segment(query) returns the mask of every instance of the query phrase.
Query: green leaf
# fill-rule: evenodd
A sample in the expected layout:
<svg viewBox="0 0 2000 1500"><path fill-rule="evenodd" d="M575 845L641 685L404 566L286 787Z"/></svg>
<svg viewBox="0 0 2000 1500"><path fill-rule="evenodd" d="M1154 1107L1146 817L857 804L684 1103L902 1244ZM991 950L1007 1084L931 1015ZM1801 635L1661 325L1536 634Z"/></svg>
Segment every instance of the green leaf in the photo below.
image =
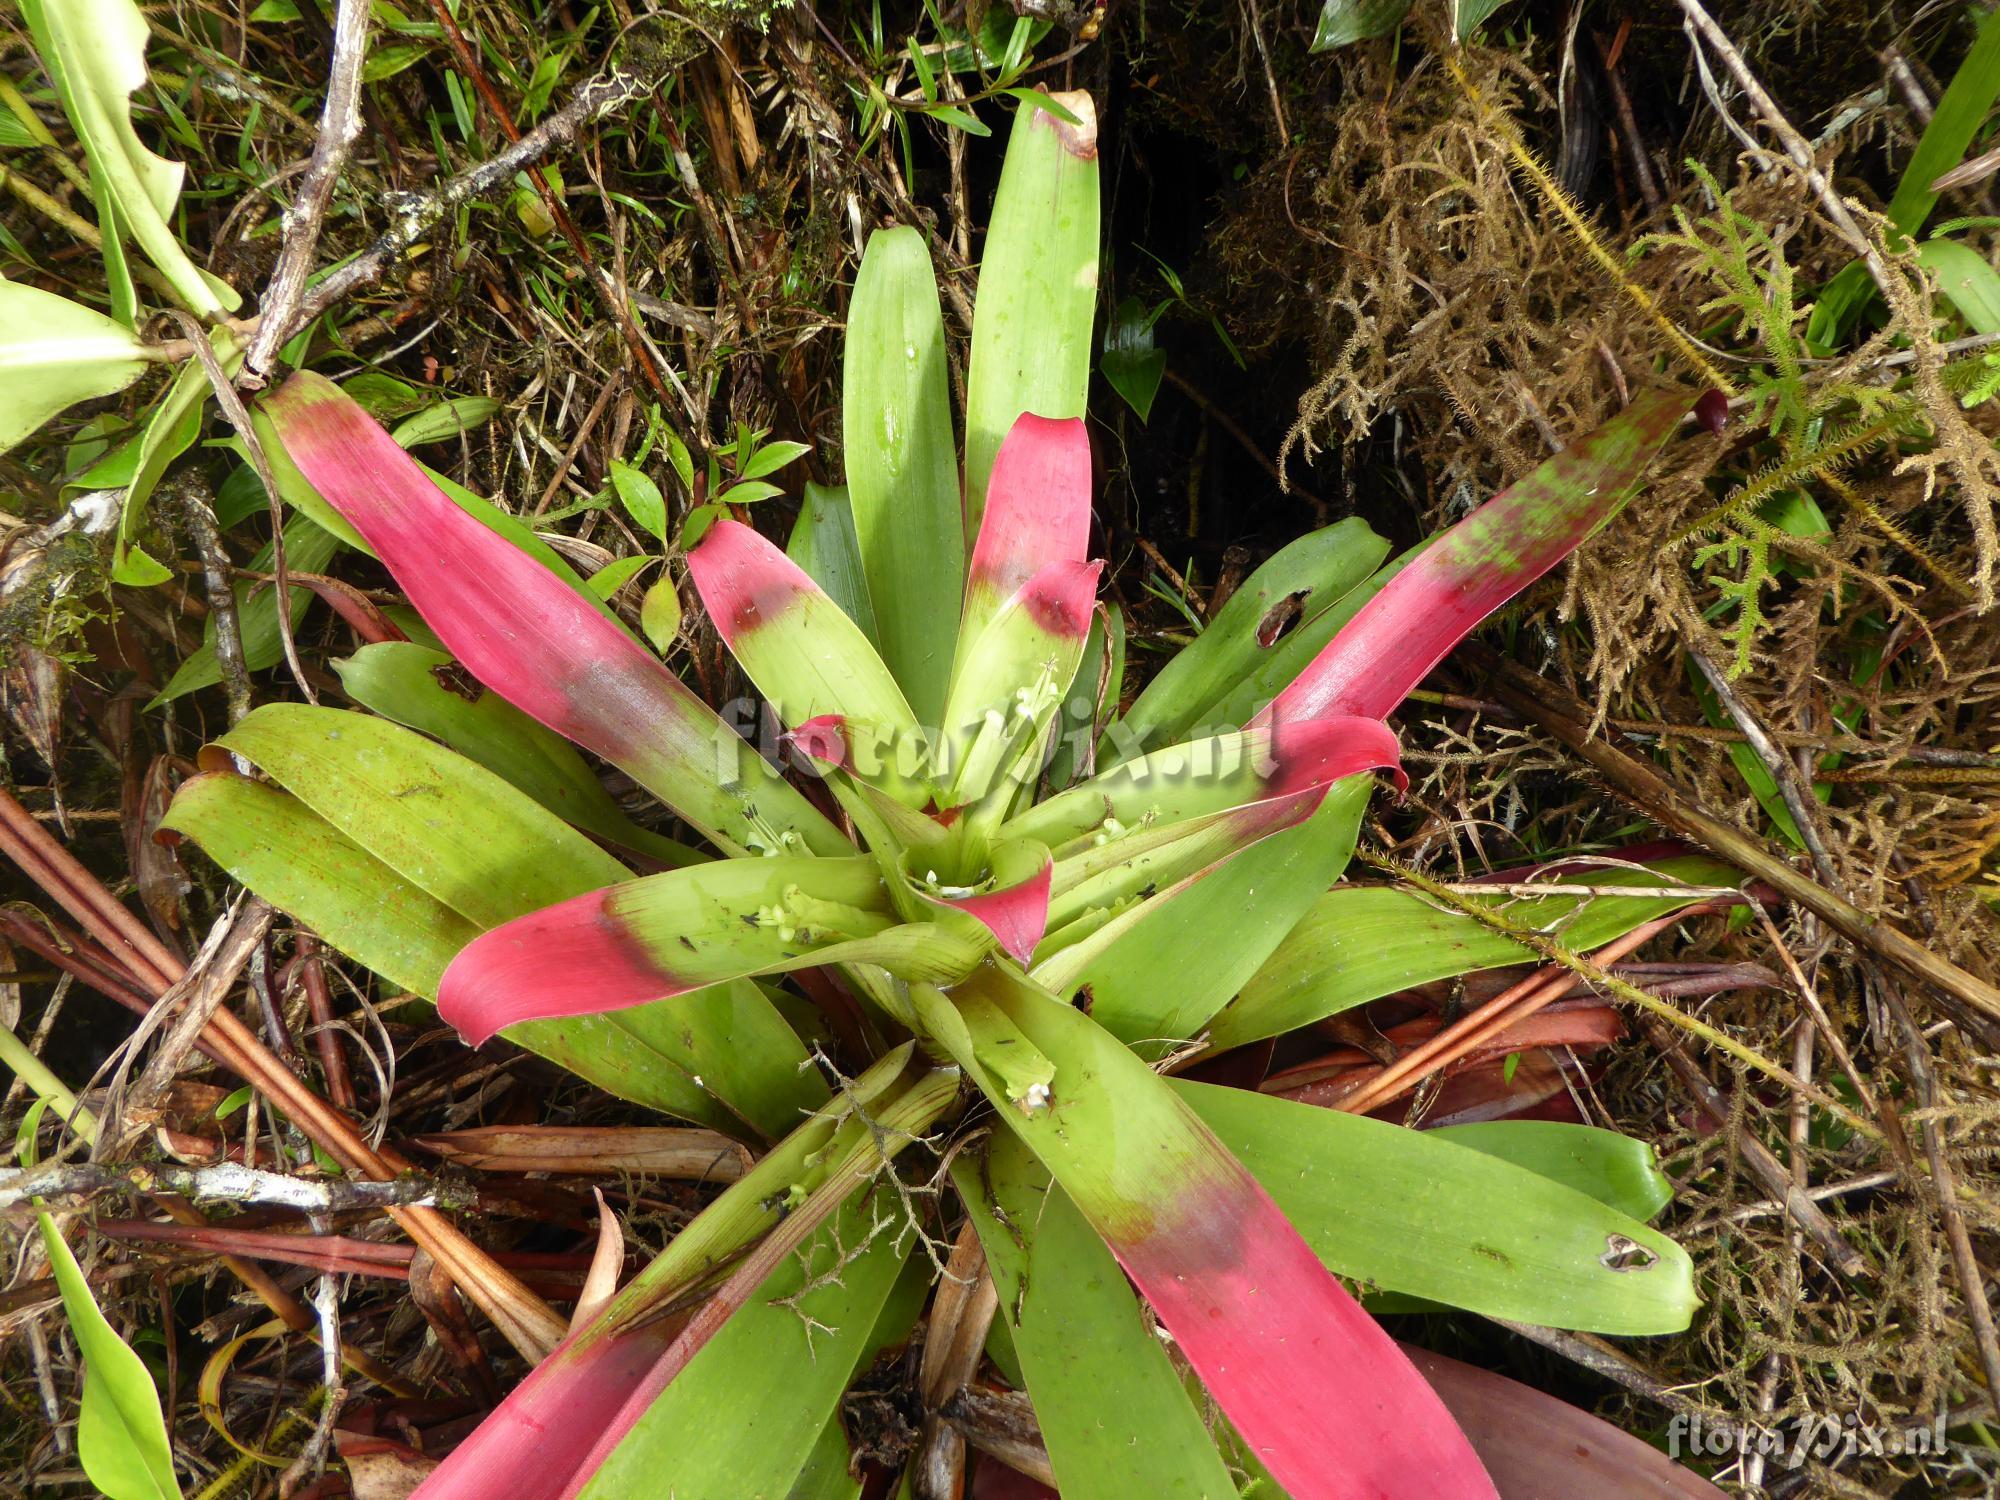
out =
<svg viewBox="0 0 2000 1500"><path fill-rule="evenodd" d="M620 1500L640 1494L695 1496L786 1496L812 1455L847 1386L871 1352L871 1333L904 1265L907 1250L899 1209L869 1202L860 1193L795 1255L788 1257L670 1382L580 1492L580 1500Z"/></svg>
<svg viewBox="0 0 2000 1500"><path fill-rule="evenodd" d="M212 386L199 360L186 360L160 403L153 410L137 450L137 463L124 498L115 546L112 573L117 582L146 587L162 582L172 575L136 545L151 494L170 464L191 446L200 430ZM227 330L217 328L210 338L226 372L233 373L243 357Z"/></svg>
<svg viewBox="0 0 2000 1500"><path fill-rule="evenodd" d="M438 979L454 954L477 935L480 929L411 881L405 880L296 799L272 787L226 772L192 778L181 787L160 826L193 839L214 863L275 906L297 916L334 947L406 991L434 997Z"/></svg>
<svg viewBox="0 0 2000 1500"><path fill-rule="evenodd" d="M119 226L129 232L191 311L203 317L217 318L241 305L236 291L197 268L181 246L170 224L182 184L184 168L151 152L140 140L132 118L130 96L148 82L145 51L150 29L134 0L22 0L22 10L74 129L87 154L93 178L114 203Z"/></svg>
<svg viewBox="0 0 2000 1500"><path fill-rule="evenodd" d="M739 480L751 480L765 477L789 465L812 450L809 444L790 440L781 440L768 443L756 449L750 458L741 468L738 475Z"/></svg>
<svg viewBox="0 0 2000 1500"><path fill-rule="evenodd" d="M997 1289L1001 1315L1032 1396L1059 1487L1076 1496L1140 1495L1221 1500L1237 1493L1193 1401L1112 1255L1070 1199L1016 1136L994 1132L982 1158L965 1153L953 1159L953 1179L971 1213Z"/></svg>
<svg viewBox="0 0 2000 1500"><path fill-rule="evenodd" d="M96 311L50 293L0 279L0 454L10 449L60 411L79 402L111 395L131 385L147 369L142 343L130 329Z"/></svg>
<svg viewBox="0 0 2000 1500"><path fill-rule="evenodd" d="M1743 742L1730 742L1725 748L1732 765L1781 838L1794 849L1803 851L1806 844L1773 774L1753 748ZM1686 664L1686 672L1693 693L1710 725L1725 730L1733 727L1714 690L1690 658ZM1830 799L1831 785L1815 783L1814 792L1823 802Z"/></svg>
<svg viewBox="0 0 2000 1500"><path fill-rule="evenodd" d="M1435 1128L1428 1134L1508 1162L1576 1190L1643 1222L1651 1220L1673 1200L1673 1184L1659 1168L1656 1152L1649 1143L1605 1129L1553 1121L1503 1120Z"/></svg>
<svg viewBox="0 0 2000 1500"><path fill-rule="evenodd" d="M645 554L636 554L613 560L586 579L586 587L599 598L608 602L643 569L661 559Z"/></svg>
<svg viewBox="0 0 2000 1500"><path fill-rule="evenodd" d="M965 534L977 536L988 480L1001 444L1024 411L1048 418L1082 417L1086 406L1099 253L1099 186L1096 109L1088 93L1071 91L1054 97L1076 120L1068 124L1044 109L1025 104L1017 110L982 256L967 380L965 490Z"/></svg>
<svg viewBox="0 0 2000 1500"><path fill-rule="evenodd" d="M1390 546L1360 518L1350 518L1300 537L1273 555L1245 580L1203 631L1156 674L1107 738L1100 754L1105 765L1242 722L1249 714L1219 713L1219 704L1236 701L1245 685L1268 683L1270 697L1304 666L1363 599L1353 596L1380 566Z"/></svg>
<svg viewBox="0 0 2000 1500"><path fill-rule="evenodd" d="M1407 988L1460 974L1537 960L1539 955L1462 913L1442 911L1416 894L1386 886L1341 886L1321 894L1232 1001L1209 1024L1211 1043L1220 1050L1281 1034ZM1491 898L1514 921L1557 936L1574 951L1600 946L1643 923L1704 898L1661 896L1550 896ZM1728 886L1740 879L1729 868L1703 856L1686 855L1652 861L1646 870L1592 869L1566 880L1596 886Z"/></svg>
<svg viewBox="0 0 2000 1500"><path fill-rule="evenodd" d="M677 639L683 617L682 603L672 577L663 576L648 587L641 600L640 619L642 631L658 652L665 655Z"/></svg>
<svg viewBox="0 0 2000 1500"><path fill-rule="evenodd" d="M965 566L965 547L942 321L934 274L922 234L912 228L878 230L868 241L851 304L844 365L843 436L851 516L883 655L921 724L940 723L953 662Z"/></svg>
<svg viewBox="0 0 2000 1500"><path fill-rule="evenodd" d="M725 518L727 513L724 507L714 502L691 509L683 521L680 538L680 545L683 551L690 551L704 538L708 531L717 521Z"/></svg>
<svg viewBox="0 0 2000 1500"><path fill-rule="evenodd" d="M277 663L284 655L276 587L244 582L234 586L245 667L259 672ZM287 522L284 533L288 574L322 572L340 546L339 541L301 514ZM212 616L205 622L203 643L185 659L159 694L147 706L147 710L221 681L220 665L216 655L214 622ZM317 596L308 586L289 587L290 615L295 631ZM248 563L249 572L270 572L274 552L268 542Z"/></svg>
<svg viewBox="0 0 2000 1500"><path fill-rule="evenodd" d="M182 786L161 826L192 838L231 876L315 931L331 946L411 993L434 999L440 977L454 956L480 933L475 924L342 833L293 796L233 774L200 776ZM756 987L721 986L617 1014L532 1023L510 1030L510 1038L621 1098L738 1135L747 1121L766 1136L779 1134L797 1119L797 1108L824 1098L815 1075L796 1071L804 1051Z"/></svg>
<svg viewBox="0 0 2000 1500"><path fill-rule="evenodd" d="M382 865L482 930L629 877L623 866L546 810L479 765L384 719L297 704L272 704L254 711L217 743L254 763ZM825 1095L816 1074L799 1072L805 1049L754 984L687 1004L691 997L606 1015L531 1023L512 1032L515 1040L630 1098L629 1068L643 1065L650 1050L672 1061L699 1052L711 1060L695 1078L763 1134L776 1134ZM657 1105L687 1114L687 1102L676 1095L676 1105Z"/></svg>
<svg viewBox="0 0 2000 1500"><path fill-rule="evenodd" d="M1104 333L1100 369L1107 380L1144 423L1148 417L1166 370L1167 354L1155 346L1153 323L1141 301L1129 296L1114 311Z"/></svg>
<svg viewBox="0 0 2000 1500"><path fill-rule="evenodd" d="M380 715L432 736L493 772L567 822L607 842L674 867L696 862L703 857L691 848L637 826L623 812L569 742L468 677L442 652L412 642L375 643L334 664L348 695Z"/></svg>
<svg viewBox="0 0 2000 1500"><path fill-rule="evenodd" d="M614 458L609 464L609 474L615 490L628 514L643 527L663 542L667 540L667 513L664 499L657 485L643 472Z"/></svg>
<svg viewBox="0 0 2000 1500"><path fill-rule="evenodd" d="M1410 6L1410 0L1324 0L1310 49L1316 53L1391 34L1399 27Z"/></svg>
<svg viewBox="0 0 2000 1500"><path fill-rule="evenodd" d="M1469 40L1481 24L1506 1L1504 0L1451 0L1452 29L1453 39L1461 43Z"/></svg>
<svg viewBox="0 0 2000 1500"><path fill-rule="evenodd" d="M94 1301L84 1274L49 1214L37 1214L41 1235L85 1369L76 1429L77 1451L87 1478L110 1500L179 1500L181 1493L174 1471L170 1440L153 1379L139 1356L119 1338Z"/></svg>
<svg viewBox="0 0 2000 1500"><path fill-rule="evenodd" d="M1940 292L1950 301L1971 331L1981 334L2000 334L2000 275L1979 252L1956 240L1934 238L1917 247L1917 260L1937 278Z"/></svg>
<svg viewBox="0 0 2000 1500"><path fill-rule="evenodd" d="M1960 164L2000 93L2000 13L1989 11L1977 18L1978 34L1941 98L1903 173L1886 213L1894 230L1913 236L1928 218L1938 198L1930 183ZM1877 291L1866 264L1858 259L1848 264L1821 290L1808 321L1807 342L1815 354L1830 354Z"/></svg>
<svg viewBox="0 0 2000 1500"><path fill-rule="evenodd" d="M1036 979L1064 996L1088 988L1093 1019L1147 1056L1165 1055L1179 1041L1194 1037L1259 968L1346 866L1373 786L1373 776L1352 776L1334 784L1319 809L1301 823L1271 835L1204 872L1127 910L1086 939L1057 953L1035 969Z"/></svg>
<svg viewBox="0 0 2000 1500"><path fill-rule="evenodd" d="M379 82L406 70L425 58L431 50L428 45L404 43L390 45L373 49L363 64L362 76L365 83Z"/></svg>
<svg viewBox="0 0 2000 1500"><path fill-rule="evenodd" d="M830 487L806 482L799 516L787 545L787 553L842 609L879 651L880 636L847 490L844 486Z"/></svg>
<svg viewBox="0 0 2000 1500"><path fill-rule="evenodd" d="M715 498L718 505L747 505L782 496L785 492L780 486L761 480L751 480L735 484L721 491Z"/></svg>
<svg viewBox="0 0 2000 1500"><path fill-rule="evenodd" d="M383 862L482 928L631 877L624 866L542 807L481 766L389 720L336 709L281 702L257 708L215 743L247 759Z"/></svg>
<svg viewBox="0 0 2000 1500"><path fill-rule="evenodd" d="M1551 1327L1630 1335L1678 1332L1686 1327L1697 1302L1690 1259L1671 1239L1586 1194L1518 1165L1427 1132L1246 1091L1173 1080L1172 1087L1261 1182L1330 1270L1368 1285L1414 1295L1481 1313Z"/></svg>
<svg viewBox="0 0 2000 1500"><path fill-rule="evenodd" d="M403 447L410 448L458 437L470 432L489 421L501 408L501 402L492 397L469 395L452 398L426 407L400 423L392 432L393 439Z"/></svg>
<svg viewBox="0 0 2000 1500"><path fill-rule="evenodd" d="M990 137L992 130L969 111L960 107L948 105L938 105L920 111L926 115L951 127L977 137Z"/></svg>
<svg viewBox="0 0 2000 1500"><path fill-rule="evenodd" d="M1057 746L1046 773L1046 786L1057 793L1071 786L1088 773L1093 743L1098 738L1100 718L1114 714L1121 697L1126 645L1124 614L1115 604L1104 603L1095 611L1080 663L1062 705L1056 728ZM1098 703L1101 682L1104 702Z"/></svg>

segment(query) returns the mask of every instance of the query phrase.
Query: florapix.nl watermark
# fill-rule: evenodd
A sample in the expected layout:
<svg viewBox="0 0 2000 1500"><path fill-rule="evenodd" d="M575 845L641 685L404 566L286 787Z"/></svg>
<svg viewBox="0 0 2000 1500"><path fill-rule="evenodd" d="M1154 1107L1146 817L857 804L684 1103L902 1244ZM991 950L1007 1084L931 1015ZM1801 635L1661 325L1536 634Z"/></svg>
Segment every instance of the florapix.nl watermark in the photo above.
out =
<svg viewBox="0 0 2000 1500"><path fill-rule="evenodd" d="M1698 1415L1675 1415L1666 1429L1666 1451L1673 1459L1718 1459L1756 1455L1794 1470L1811 1461L1834 1466L1861 1456L1898 1457L1943 1455L1947 1452L1946 1420L1942 1411L1931 1423L1905 1426L1870 1423L1856 1416L1809 1413L1768 1426L1754 1424L1724 1425L1706 1422Z"/></svg>

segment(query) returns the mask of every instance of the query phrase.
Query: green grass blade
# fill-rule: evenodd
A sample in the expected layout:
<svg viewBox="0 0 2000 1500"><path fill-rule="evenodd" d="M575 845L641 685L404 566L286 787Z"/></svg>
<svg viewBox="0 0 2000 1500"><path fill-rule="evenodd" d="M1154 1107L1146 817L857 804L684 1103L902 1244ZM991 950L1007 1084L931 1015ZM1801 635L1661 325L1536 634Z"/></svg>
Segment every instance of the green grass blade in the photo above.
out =
<svg viewBox="0 0 2000 1500"><path fill-rule="evenodd" d="M1945 90L1897 185L1886 214L1892 226L1903 235L1915 235L1938 201L1930 183L1960 164L2000 93L2000 13L1990 11L1979 18L1976 39ZM1878 294L1866 264L1858 260L1849 263L1823 288L1814 305L1807 327L1807 342L1817 353L1828 353L1843 340L1864 307Z"/></svg>

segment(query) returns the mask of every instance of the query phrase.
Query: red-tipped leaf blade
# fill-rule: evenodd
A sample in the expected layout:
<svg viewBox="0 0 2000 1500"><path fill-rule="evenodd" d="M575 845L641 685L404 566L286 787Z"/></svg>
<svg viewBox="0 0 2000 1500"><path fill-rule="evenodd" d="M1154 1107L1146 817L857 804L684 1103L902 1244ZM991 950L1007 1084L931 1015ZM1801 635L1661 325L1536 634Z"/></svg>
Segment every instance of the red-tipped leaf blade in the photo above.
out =
<svg viewBox="0 0 2000 1500"><path fill-rule="evenodd" d="M439 987L439 1013L476 1046L504 1027L524 1021L601 1013L688 992L719 981L850 959L885 963L901 972L949 976L976 960L977 951L925 924L901 924L892 913L875 860L781 856L720 861L622 883L523 916L485 933L462 949L445 972Z"/></svg>
<svg viewBox="0 0 2000 1500"><path fill-rule="evenodd" d="M1494 1486L1443 1405L1392 1342L1329 1273L1251 1175L1149 1067L1089 1017L1031 984L990 967L979 970L948 999L926 986L912 987L922 1018L1066 1191L1146 1297L1215 1400L1276 1479L1293 1495L1389 1500L1418 1495L1448 1500L1496 1500ZM1046 1105L1020 1110L984 1062L977 1033L990 1010L999 1014L1055 1065Z"/></svg>
<svg viewBox="0 0 2000 1500"><path fill-rule="evenodd" d="M736 659L786 724L802 726L839 715L848 748L847 769L913 807L932 800L925 778L929 759L928 744L899 686L860 628L796 563L750 527L726 520L715 523L688 556L690 574L714 624Z"/></svg>
<svg viewBox="0 0 2000 1500"><path fill-rule="evenodd" d="M539 721L622 768L705 834L732 850L788 844L834 855L850 848L833 827L640 644L577 592L444 496L419 467L364 410L323 377L300 371L262 404L291 459L314 486L366 539L442 642L473 676Z"/></svg>
<svg viewBox="0 0 2000 1500"><path fill-rule="evenodd" d="M1335 714L1386 715L1481 621L1556 564L1624 505L1655 454L1696 401L1696 392L1653 390L1458 522L1390 581L1253 722L1283 724Z"/></svg>
<svg viewBox="0 0 2000 1500"><path fill-rule="evenodd" d="M1091 501L1091 455L1082 419L1053 419L1027 414L1018 418L1002 443L987 493L986 507L968 568L959 650L959 664L1006 601L1044 566L1057 561L1083 562L1087 556Z"/></svg>

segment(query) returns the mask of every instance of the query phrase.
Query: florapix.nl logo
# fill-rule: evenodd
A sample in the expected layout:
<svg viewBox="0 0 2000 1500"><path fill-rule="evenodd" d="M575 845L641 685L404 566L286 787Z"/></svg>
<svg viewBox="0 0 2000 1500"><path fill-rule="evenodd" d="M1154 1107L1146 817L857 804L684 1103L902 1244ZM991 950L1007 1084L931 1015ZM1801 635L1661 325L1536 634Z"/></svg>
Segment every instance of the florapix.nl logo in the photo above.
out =
<svg viewBox="0 0 2000 1500"><path fill-rule="evenodd" d="M1943 1456L1947 1450L1945 1415L1941 1412L1931 1423L1907 1426L1872 1424L1856 1416L1809 1413L1771 1425L1713 1423L1697 1415L1677 1414L1666 1428L1666 1452L1674 1459L1718 1459L1756 1455L1794 1470L1809 1461L1835 1466L1857 1457Z"/></svg>

